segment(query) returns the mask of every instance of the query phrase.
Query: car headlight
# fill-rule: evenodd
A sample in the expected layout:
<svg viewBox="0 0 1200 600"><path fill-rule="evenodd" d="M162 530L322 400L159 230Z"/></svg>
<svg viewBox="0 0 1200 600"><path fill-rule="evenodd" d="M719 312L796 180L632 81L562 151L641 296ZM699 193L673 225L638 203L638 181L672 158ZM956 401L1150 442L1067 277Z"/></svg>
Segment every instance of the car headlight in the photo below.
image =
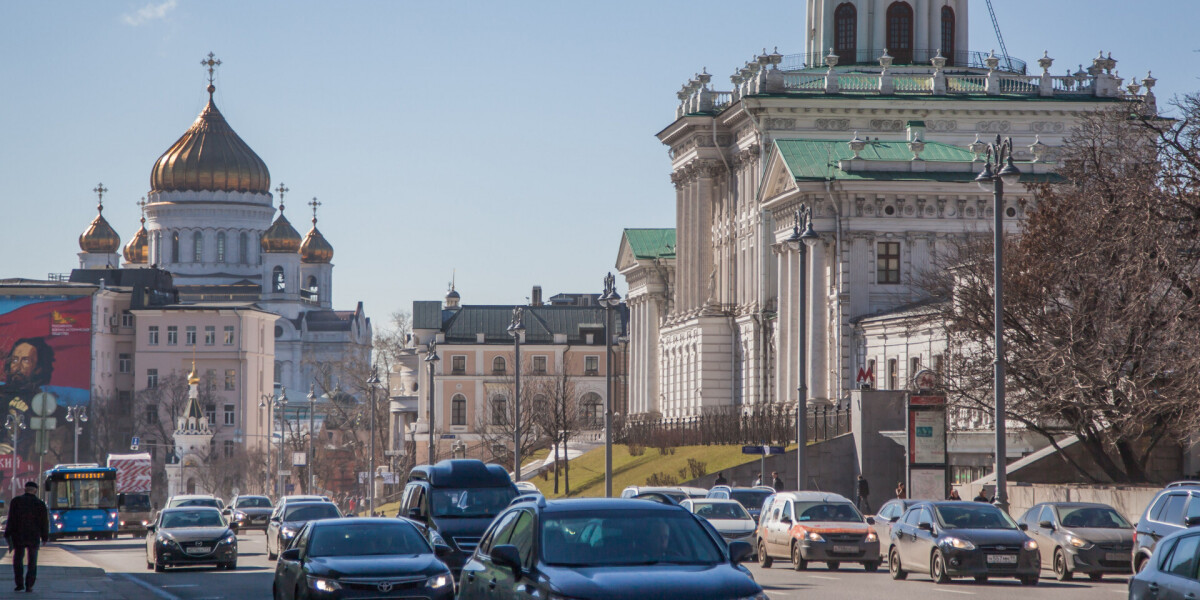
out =
<svg viewBox="0 0 1200 600"><path fill-rule="evenodd" d="M123 527L127 524L126 523L125 521L120 521L120 526Z"/></svg>
<svg viewBox="0 0 1200 600"><path fill-rule="evenodd" d="M141 525L144 526L148 526L148 521L144 520L142 522L141 520Z"/></svg>
<svg viewBox="0 0 1200 600"><path fill-rule="evenodd" d="M973 550L977 547L971 541L953 537L948 537L943 539L943 543L956 549L965 550Z"/></svg>
<svg viewBox="0 0 1200 600"><path fill-rule="evenodd" d="M241 521L246 519L246 514L240 511L235 511L233 514L233 518L236 520Z"/></svg>
<svg viewBox="0 0 1200 600"><path fill-rule="evenodd" d="M1068 542L1074 547L1083 549L1090 548L1093 544L1083 539L1073 535L1067 535L1066 538Z"/></svg>
<svg viewBox="0 0 1200 600"><path fill-rule="evenodd" d="M426 583L427 587L434 589L439 589L449 585L452 581L450 574L441 574L428 579Z"/></svg>
<svg viewBox="0 0 1200 600"><path fill-rule="evenodd" d="M221 543L232 544L236 543L237 539L235 535L231 533L223 539L222 538Z"/></svg>
<svg viewBox="0 0 1200 600"><path fill-rule="evenodd" d="M866 542L870 543L871 542L877 542L878 540L877 534L873 531L869 531L866 537Z"/></svg>
<svg viewBox="0 0 1200 600"><path fill-rule="evenodd" d="M308 576L308 580L309 586L315 590L323 592L334 592L340 590L342 587L337 581L330 579L320 577Z"/></svg>
<svg viewBox="0 0 1200 600"><path fill-rule="evenodd" d="M438 531L430 529L430 536L432 544L437 545L448 545L442 535Z"/></svg>
<svg viewBox="0 0 1200 600"><path fill-rule="evenodd" d="M295 536L298 530L293 529L285 528L281 530L281 534L286 538L291 538Z"/></svg>
<svg viewBox="0 0 1200 600"><path fill-rule="evenodd" d="M805 537L810 541L819 542L825 542L824 538L818 533L814 532L808 532Z"/></svg>
<svg viewBox="0 0 1200 600"><path fill-rule="evenodd" d="M1033 551L1038 550L1038 545L1036 541L1029 539L1024 544L1024 549L1028 551Z"/></svg>

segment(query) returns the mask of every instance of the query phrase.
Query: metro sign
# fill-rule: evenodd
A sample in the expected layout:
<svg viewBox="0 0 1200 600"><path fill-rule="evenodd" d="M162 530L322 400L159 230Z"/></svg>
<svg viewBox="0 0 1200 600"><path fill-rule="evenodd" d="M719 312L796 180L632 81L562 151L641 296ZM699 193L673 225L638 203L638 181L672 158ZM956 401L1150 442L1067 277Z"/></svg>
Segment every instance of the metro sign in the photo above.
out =
<svg viewBox="0 0 1200 600"><path fill-rule="evenodd" d="M874 365L869 365L866 367L860 367L856 379L856 383L867 383L874 384L875 378L873 371Z"/></svg>

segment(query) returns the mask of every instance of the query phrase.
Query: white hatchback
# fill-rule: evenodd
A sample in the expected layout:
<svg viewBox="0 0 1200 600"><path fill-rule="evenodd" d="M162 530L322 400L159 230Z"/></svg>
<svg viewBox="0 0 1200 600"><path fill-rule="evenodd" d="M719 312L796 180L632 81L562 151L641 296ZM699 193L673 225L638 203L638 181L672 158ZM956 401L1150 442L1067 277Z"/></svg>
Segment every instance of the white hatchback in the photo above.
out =
<svg viewBox="0 0 1200 600"><path fill-rule="evenodd" d="M755 545L756 523L744 507L738 501L730 499L689 499L679 503L685 508L708 521L727 542L743 541Z"/></svg>

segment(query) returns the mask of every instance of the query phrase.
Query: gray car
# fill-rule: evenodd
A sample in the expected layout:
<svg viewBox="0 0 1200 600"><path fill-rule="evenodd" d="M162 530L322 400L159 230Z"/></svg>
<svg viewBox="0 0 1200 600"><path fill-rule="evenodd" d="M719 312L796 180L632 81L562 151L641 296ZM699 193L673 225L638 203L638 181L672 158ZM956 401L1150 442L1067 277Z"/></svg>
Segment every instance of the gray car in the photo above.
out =
<svg viewBox="0 0 1200 600"><path fill-rule="evenodd" d="M1030 508L1018 521L1028 527L1027 534L1038 542L1041 549L1042 568L1051 568L1060 582L1070 580L1075 573L1086 574L1093 580L1099 580L1106 574L1129 574L1132 570L1130 559L1134 541L1133 526L1117 511L1107 504L1053 502L1038 504Z"/></svg>

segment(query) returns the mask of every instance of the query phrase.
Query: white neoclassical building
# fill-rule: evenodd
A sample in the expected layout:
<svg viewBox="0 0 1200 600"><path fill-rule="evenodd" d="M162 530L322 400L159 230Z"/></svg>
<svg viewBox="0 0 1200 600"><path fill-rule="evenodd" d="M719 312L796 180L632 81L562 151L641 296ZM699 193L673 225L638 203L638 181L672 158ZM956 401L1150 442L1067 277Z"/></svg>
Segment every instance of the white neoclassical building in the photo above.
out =
<svg viewBox="0 0 1200 600"><path fill-rule="evenodd" d="M797 401L800 369L806 369L810 397L819 402L846 398L861 370L873 365L876 388L902 388L918 367L936 367L939 344L898 344L895 331L864 319L897 311L922 299L915 281L940 249L956 236L992 230L992 196L973 184L986 143L1001 135L1012 138L1024 183L1053 178L1056 151L1080 114L1120 102L1136 103L1137 110L1155 110L1152 77L1124 87L1111 56L1100 56L1073 73L1046 55L1031 65L1015 58L969 51L967 0L808 0L806 54L764 54L735 72L723 91L704 72L683 86L674 118L657 136L670 150L676 209L675 230L625 230L616 265L626 278L631 315L630 412L675 417L693 416L718 407ZM796 210L810 207L820 239L807 253L805 314L800 314L800 255L783 242L792 234ZM1036 198L1021 184L1006 191L1003 220L1018 230ZM799 339L801 318L807 324L807 337ZM808 359L800 365L800 345Z"/></svg>

